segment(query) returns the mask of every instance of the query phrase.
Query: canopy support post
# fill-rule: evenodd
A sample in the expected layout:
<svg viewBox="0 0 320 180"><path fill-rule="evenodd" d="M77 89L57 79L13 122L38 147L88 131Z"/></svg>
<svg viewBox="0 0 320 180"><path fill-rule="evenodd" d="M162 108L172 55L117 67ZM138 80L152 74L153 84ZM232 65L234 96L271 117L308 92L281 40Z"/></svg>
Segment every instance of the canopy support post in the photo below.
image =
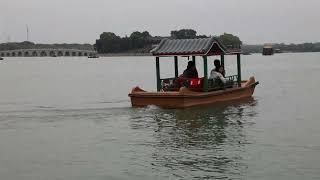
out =
<svg viewBox="0 0 320 180"><path fill-rule="evenodd" d="M223 68L224 69L225 69L224 56L222 53L221 58L221 65Z"/></svg>
<svg viewBox="0 0 320 180"><path fill-rule="evenodd" d="M204 71L203 87L203 90L206 92L208 92L208 81L207 66L207 56L203 56Z"/></svg>
<svg viewBox="0 0 320 180"><path fill-rule="evenodd" d="M159 92L161 89L160 74L160 70L159 57L156 57L156 72L157 86L157 91Z"/></svg>
<svg viewBox="0 0 320 180"><path fill-rule="evenodd" d="M174 56L174 60L175 74L175 78L178 78L179 75L178 70L178 57L176 56Z"/></svg>
<svg viewBox="0 0 320 180"><path fill-rule="evenodd" d="M238 53L237 56L237 68L238 82L238 86L241 87L241 60L240 53Z"/></svg>
<svg viewBox="0 0 320 180"><path fill-rule="evenodd" d="M196 57L194 56L192 56L192 60L195 65L196 65Z"/></svg>

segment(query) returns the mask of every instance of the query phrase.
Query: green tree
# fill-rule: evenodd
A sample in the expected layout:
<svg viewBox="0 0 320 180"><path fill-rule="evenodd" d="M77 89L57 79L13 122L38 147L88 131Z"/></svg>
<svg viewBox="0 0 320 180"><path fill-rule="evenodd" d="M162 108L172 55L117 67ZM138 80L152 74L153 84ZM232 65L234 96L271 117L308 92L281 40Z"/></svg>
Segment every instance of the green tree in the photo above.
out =
<svg viewBox="0 0 320 180"><path fill-rule="evenodd" d="M148 31L141 32L137 31L134 31L128 38L127 36L122 38L111 32L105 32L100 35L100 39L96 40L96 44L94 46L99 53L111 53L126 52L132 50L144 52L149 52L150 48L151 48L153 43L157 43L160 41L158 40L154 40L153 38Z"/></svg>
<svg viewBox="0 0 320 180"><path fill-rule="evenodd" d="M112 32L104 32L100 35L100 39L105 40L117 40L121 38Z"/></svg>
<svg viewBox="0 0 320 180"><path fill-rule="evenodd" d="M237 47L243 44L242 43L242 42L239 37L233 35L231 34L225 33L217 37L220 42L224 45L228 47Z"/></svg>
<svg viewBox="0 0 320 180"><path fill-rule="evenodd" d="M151 44L150 39L152 37L149 33L148 31L145 31L141 33L142 32L135 31L137 32L133 32L130 36L130 46L132 49L136 49L145 47L147 45Z"/></svg>
<svg viewBox="0 0 320 180"><path fill-rule="evenodd" d="M175 39L192 39L197 38L197 34L196 36L197 32L195 30L191 29L183 29L179 30L171 31L171 37Z"/></svg>
<svg viewBox="0 0 320 180"><path fill-rule="evenodd" d="M151 36L148 31L145 31L141 33L142 32L136 31L134 32L130 35L131 40L132 39L145 39L146 40L150 38Z"/></svg>
<svg viewBox="0 0 320 180"><path fill-rule="evenodd" d="M121 51L121 45L120 47L121 41L121 37L120 37L115 34L111 32L104 32L100 35L100 39L96 40L96 47L98 52L100 53L104 53L119 52Z"/></svg>

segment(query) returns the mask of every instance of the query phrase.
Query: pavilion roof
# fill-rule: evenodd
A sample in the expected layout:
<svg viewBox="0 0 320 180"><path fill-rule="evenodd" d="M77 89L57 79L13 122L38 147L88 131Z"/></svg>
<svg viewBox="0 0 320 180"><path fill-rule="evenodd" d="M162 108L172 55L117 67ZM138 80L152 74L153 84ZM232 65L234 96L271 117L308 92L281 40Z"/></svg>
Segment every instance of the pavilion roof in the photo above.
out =
<svg viewBox="0 0 320 180"><path fill-rule="evenodd" d="M209 38L189 39L163 39L158 46L151 51L151 53L155 56L207 56L218 55L234 53L235 52L229 52L226 47L215 38L213 37Z"/></svg>

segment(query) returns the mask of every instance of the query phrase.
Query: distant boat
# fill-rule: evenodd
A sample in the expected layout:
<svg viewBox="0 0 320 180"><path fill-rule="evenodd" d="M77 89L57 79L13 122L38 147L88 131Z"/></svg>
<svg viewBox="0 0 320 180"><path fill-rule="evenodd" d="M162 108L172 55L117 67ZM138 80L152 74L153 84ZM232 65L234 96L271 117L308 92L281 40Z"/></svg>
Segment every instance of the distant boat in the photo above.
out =
<svg viewBox="0 0 320 180"><path fill-rule="evenodd" d="M0 60L4 60L4 58L0 57Z"/></svg>
<svg viewBox="0 0 320 180"><path fill-rule="evenodd" d="M270 44L265 44L263 48L262 56L263 55L273 55L274 54L274 50L272 45Z"/></svg>
<svg viewBox="0 0 320 180"><path fill-rule="evenodd" d="M88 58L99 58L99 56L95 55L91 55L93 56L88 56Z"/></svg>
<svg viewBox="0 0 320 180"><path fill-rule="evenodd" d="M275 49L275 53L282 53L284 52L280 49Z"/></svg>

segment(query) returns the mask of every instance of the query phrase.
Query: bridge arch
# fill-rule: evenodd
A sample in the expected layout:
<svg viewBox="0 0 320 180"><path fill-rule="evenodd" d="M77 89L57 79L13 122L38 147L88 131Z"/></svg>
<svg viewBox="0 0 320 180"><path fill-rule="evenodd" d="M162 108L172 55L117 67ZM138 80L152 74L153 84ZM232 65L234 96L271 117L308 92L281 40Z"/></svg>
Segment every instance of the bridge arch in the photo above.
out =
<svg viewBox="0 0 320 180"><path fill-rule="evenodd" d="M3 56L1 57L5 56L5 53L2 52L0 56Z"/></svg>
<svg viewBox="0 0 320 180"><path fill-rule="evenodd" d="M7 51L6 56L10 56L10 53L8 52Z"/></svg>
<svg viewBox="0 0 320 180"><path fill-rule="evenodd" d="M40 56L47 56L47 53L45 51L41 51L40 54Z"/></svg>
<svg viewBox="0 0 320 180"><path fill-rule="evenodd" d="M20 50L18 53L18 56L22 57L20 56L22 56L22 52Z"/></svg>
<svg viewBox="0 0 320 180"><path fill-rule="evenodd" d="M83 56L82 52L78 52L78 56Z"/></svg>
<svg viewBox="0 0 320 180"><path fill-rule="evenodd" d="M28 51L26 51L25 53L24 51L24 56L28 57L30 55Z"/></svg>
<svg viewBox="0 0 320 180"><path fill-rule="evenodd" d="M32 54L32 56L38 56L38 53L35 51L33 51Z"/></svg>
<svg viewBox="0 0 320 180"><path fill-rule="evenodd" d="M76 56L76 52L72 52L72 56Z"/></svg>
<svg viewBox="0 0 320 180"><path fill-rule="evenodd" d="M85 51L83 55L85 56L88 56L88 53L86 52Z"/></svg>
<svg viewBox="0 0 320 180"><path fill-rule="evenodd" d="M15 54L17 53L13 52L12 51L11 56L15 57L17 55Z"/></svg>
<svg viewBox="0 0 320 180"><path fill-rule="evenodd" d="M63 56L63 52L62 51L58 51L57 56Z"/></svg>
<svg viewBox="0 0 320 180"><path fill-rule="evenodd" d="M57 56L56 55L54 51L50 51L49 54L49 55L53 57L53 56Z"/></svg>
<svg viewBox="0 0 320 180"><path fill-rule="evenodd" d="M70 52L68 51L66 51L65 54L65 56L70 56Z"/></svg>

